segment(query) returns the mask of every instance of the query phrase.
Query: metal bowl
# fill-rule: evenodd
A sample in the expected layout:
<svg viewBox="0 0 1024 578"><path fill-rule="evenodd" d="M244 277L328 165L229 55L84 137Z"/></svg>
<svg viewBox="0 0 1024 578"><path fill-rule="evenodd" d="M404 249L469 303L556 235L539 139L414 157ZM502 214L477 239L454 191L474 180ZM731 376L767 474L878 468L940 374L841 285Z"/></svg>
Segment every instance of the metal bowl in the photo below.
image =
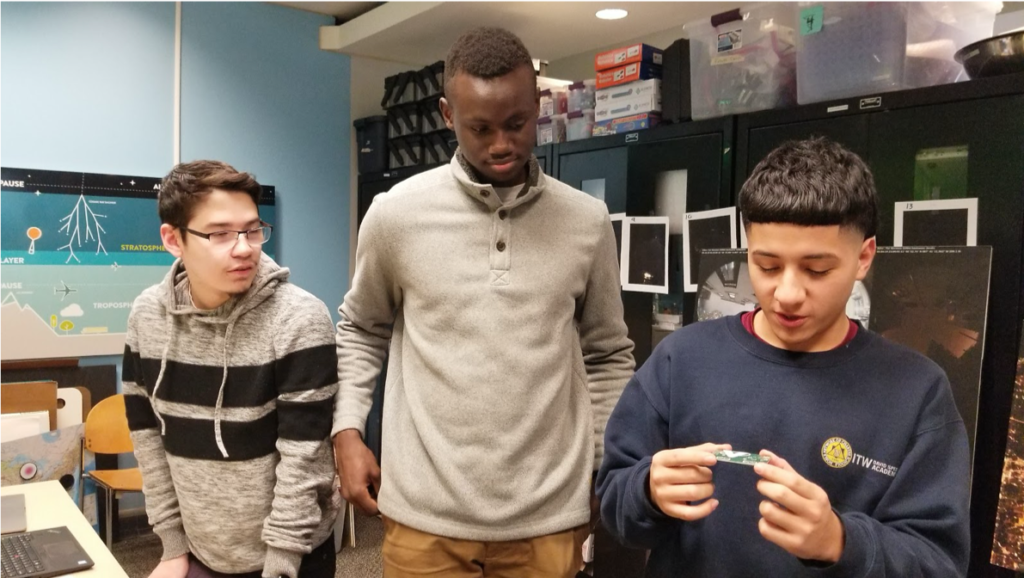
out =
<svg viewBox="0 0 1024 578"><path fill-rule="evenodd" d="M1024 31L1015 31L973 43L968 45L956 52L955 57L956 61L962 64L970 78L979 78L1024 72Z"/></svg>

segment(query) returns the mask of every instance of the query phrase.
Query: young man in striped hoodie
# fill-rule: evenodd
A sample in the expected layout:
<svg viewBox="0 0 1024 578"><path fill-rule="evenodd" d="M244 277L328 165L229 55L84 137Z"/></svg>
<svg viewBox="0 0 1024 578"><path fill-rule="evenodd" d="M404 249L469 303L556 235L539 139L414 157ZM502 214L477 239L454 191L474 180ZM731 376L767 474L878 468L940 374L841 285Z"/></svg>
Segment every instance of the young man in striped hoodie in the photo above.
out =
<svg viewBox="0 0 1024 578"><path fill-rule="evenodd" d="M128 325L123 374L127 415L140 468L149 520L163 543L163 558L149 578L201 578L226 576L308 578L333 578L336 563L331 534L338 507L332 448L329 441L337 382L334 330L326 305L312 295L287 281L289 272L260 251L273 229L259 218L258 204L261 188L253 176L216 161L197 161L176 166L163 180L158 198L162 240L168 251L177 258L163 282L146 289L134 302Z"/></svg>

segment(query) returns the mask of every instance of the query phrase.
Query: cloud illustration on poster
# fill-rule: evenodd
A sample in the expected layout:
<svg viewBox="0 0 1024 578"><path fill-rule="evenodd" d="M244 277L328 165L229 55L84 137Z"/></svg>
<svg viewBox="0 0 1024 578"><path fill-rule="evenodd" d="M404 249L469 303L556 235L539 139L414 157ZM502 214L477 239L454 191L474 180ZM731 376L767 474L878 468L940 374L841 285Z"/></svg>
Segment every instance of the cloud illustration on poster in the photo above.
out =
<svg viewBox="0 0 1024 578"><path fill-rule="evenodd" d="M84 312L80 305L76 304L72 304L60 311L60 315L63 317L80 317L84 315Z"/></svg>

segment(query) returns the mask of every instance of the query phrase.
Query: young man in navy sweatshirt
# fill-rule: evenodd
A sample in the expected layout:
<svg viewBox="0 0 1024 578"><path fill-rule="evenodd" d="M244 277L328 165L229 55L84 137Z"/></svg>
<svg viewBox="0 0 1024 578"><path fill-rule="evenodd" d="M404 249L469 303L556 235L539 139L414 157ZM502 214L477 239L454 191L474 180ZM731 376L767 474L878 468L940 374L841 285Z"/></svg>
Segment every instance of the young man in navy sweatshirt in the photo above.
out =
<svg viewBox="0 0 1024 578"><path fill-rule="evenodd" d="M597 480L603 519L609 530L627 544L651 550L646 576L698 577L760 576L952 577L966 575L969 547L969 457L966 433L943 370L922 355L882 338L847 318L844 310L854 283L866 276L876 251L877 196L871 174L861 158L824 138L782 144L757 166L742 190L739 201L747 234L750 278L761 307L753 312L685 327L664 340L626 388L607 425L604 460ZM759 453L770 460L751 467L717 460L713 452L724 449Z"/></svg>

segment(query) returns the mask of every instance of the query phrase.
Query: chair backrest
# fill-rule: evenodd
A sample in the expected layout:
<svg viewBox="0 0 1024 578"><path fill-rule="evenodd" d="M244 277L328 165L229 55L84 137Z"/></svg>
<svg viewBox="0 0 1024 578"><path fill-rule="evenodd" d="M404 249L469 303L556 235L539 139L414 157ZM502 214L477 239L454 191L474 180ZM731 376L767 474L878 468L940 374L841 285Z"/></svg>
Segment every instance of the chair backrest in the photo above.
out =
<svg viewBox="0 0 1024 578"><path fill-rule="evenodd" d="M96 404L89 413L85 425L84 439L86 449L95 453L107 454L128 453L133 452L133 446L130 435L126 414L125 403L123 394L117 394L109 397Z"/></svg>

